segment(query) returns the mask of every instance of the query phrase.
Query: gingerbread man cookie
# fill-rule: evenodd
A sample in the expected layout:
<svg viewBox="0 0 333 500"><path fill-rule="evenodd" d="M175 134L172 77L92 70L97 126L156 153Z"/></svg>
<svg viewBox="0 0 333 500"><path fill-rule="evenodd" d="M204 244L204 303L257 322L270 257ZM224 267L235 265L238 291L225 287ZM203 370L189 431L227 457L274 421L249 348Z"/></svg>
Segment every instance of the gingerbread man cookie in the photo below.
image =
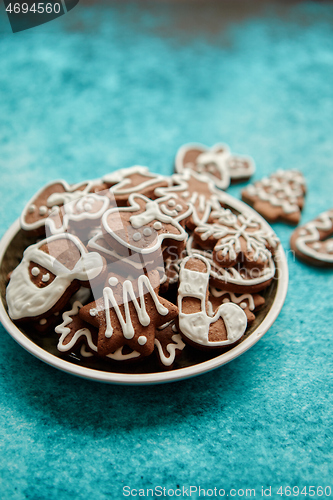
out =
<svg viewBox="0 0 333 500"><path fill-rule="evenodd" d="M237 342L244 335L247 325L247 318L242 308L236 304L231 302L220 305L212 318L208 313L208 301L209 293L208 289L210 274L210 265L207 259L197 254L184 259L181 264L179 278L178 302L179 312L179 329L185 340L196 347L211 348L218 348L228 346Z"/></svg>
<svg viewBox="0 0 333 500"><path fill-rule="evenodd" d="M129 201L130 206L110 209L103 214L102 221L102 228L105 238L111 247L119 254L123 254L125 249L126 254L134 252L144 254L152 254L160 249L162 242L171 242L175 249L181 251L187 238L187 234L180 222L184 220L191 214L192 208L190 204L178 199L176 195L170 194L156 200L152 200L143 195L139 195L130 194Z"/></svg>
<svg viewBox="0 0 333 500"><path fill-rule="evenodd" d="M298 228L293 232L290 243L292 249L299 258L311 264L319 266L333 266L333 208L321 214L315 219Z"/></svg>
<svg viewBox="0 0 333 500"><path fill-rule="evenodd" d="M301 211L304 204L304 198L306 191L306 185L302 173L297 170L279 170L275 173L271 174L269 178L264 178L260 181L246 187L242 192L242 199L250 205L266 219L271 222L281 221L293 224L298 224L301 216Z"/></svg>

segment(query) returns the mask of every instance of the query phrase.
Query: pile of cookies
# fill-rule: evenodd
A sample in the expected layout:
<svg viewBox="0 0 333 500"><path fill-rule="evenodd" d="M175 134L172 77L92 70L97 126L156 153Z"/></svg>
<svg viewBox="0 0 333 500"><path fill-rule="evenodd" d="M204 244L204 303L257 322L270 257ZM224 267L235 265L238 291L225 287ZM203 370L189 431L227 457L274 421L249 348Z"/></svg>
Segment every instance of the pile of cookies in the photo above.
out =
<svg viewBox="0 0 333 500"><path fill-rule="evenodd" d="M52 333L57 339L58 352L65 356L75 352L82 357L100 357L115 365L157 357L162 368L171 368L177 356L181 356L187 344L201 350L222 350L238 343L255 318L256 312L266 301L260 293L270 285L275 275L274 255L280 244L274 232L251 212L240 213L232 208L232 197L223 191L230 182L250 178L255 168L250 158L233 155L225 145L216 145L212 151L200 145L186 145L177 153L175 173L168 177L152 173L146 167L136 166L111 173L101 179L70 185L63 181L52 182L37 192L24 209L21 218L21 230L35 238L35 243L25 249L22 260L10 275L6 295L9 317L18 324L27 324L43 335Z"/></svg>

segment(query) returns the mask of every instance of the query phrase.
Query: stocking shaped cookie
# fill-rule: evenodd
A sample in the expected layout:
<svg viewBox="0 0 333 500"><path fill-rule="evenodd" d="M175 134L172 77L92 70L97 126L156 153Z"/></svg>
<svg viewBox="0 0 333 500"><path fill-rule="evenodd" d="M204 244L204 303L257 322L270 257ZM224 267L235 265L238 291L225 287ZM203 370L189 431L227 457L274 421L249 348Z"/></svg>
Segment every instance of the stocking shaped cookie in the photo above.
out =
<svg viewBox="0 0 333 500"><path fill-rule="evenodd" d="M131 194L129 198L129 207L112 208L105 213L102 218L102 228L104 235L110 246L120 254L122 254L126 248L126 255L129 251L144 254L151 254L159 250L163 240L177 249L181 250L187 238L187 234L182 226L180 222L188 217L191 212L192 208L189 204L181 200L178 200L176 195L170 194L156 200L152 200L142 195L135 195Z"/></svg>
<svg viewBox="0 0 333 500"><path fill-rule="evenodd" d="M207 259L199 255L194 255L184 259L180 267L178 297L179 317L179 329L185 340L197 347L208 348L218 348L233 344L239 340L245 332L247 325L247 318L242 308L236 304L231 302L220 305L212 318L208 313L208 298L209 294L208 289L210 273L210 265Z"/></svg>
<svg viewBox="0 0 333 500"><path fill-rule="evenodd" d="M242 199L250 205L266 219L271 222L281 221L297 225L299 222L304 202L304 196L306 192L306 185L303 175L297 170L279 170L271 176L246 187L242 192Z"/></svg>
<svg viewBox="0 0 333 500"><path fill-rule="evenodd" d="M14 320L35 320L46 318L64 307L71 295L77 291L81 285L90 286L90 282L102 274L105 268L105 263L99 253L88 253L79 239L67 233L53 236L28 247L24 252L22 260L12 273L6 292L9 316Z"/></svg>
<svg viewBox="0 0 333 500"><path fill-rule="evenodd" d="M78 220L83 219L83 214L93 214L94 219L101 215L101 209L105 210L109 204L108 200L101 197L101 199L95 195L90 198L86 198L97 181L91 181L73 185L70 186L66 181L60 180L48 184L40 190L37 193L28 203L24 209L20 218L21 228L26 231L35 234L44 234L46 224L51 234L65 232L68 225L68 219L73 216ZM85 198L81 203L78 200ZM68 208L64 209L65 204Z"/></svg>
<svg viewBox="0 0 333 500"><path fill-rule="evenodd" d="M155 332L156 328L175 318L178 313L177 307L158 295L159 283L159 274L154 270L149 276L143 274L135 281L126 280L122 282L115 276L109 277L103 292L103 297L81 309L80 315L83 319L99 329L98 340L98 352L101 356L105 356L116 351L126 345L131 349L138 352L144 356L150 355L154 348Z"/></svg>
<svg viewBox="0 0 333 500"><path fill-rule="evenodd" d="M321 214L315 219L298 228L293 232L290 243L292 249L299 258L311 264L321 266L333 267L333 208Z"/></svg>
<svg viewBox="0 0 333 500"><path fill-rule="evenodd" d="M232 292L221 290L211 286L209 292L209 313L212 317L220 306L222 304L231 302L236 304L243 309L247 317L247 322L248 326L252 324L255 319L255 315L254 312L258 310L265 302L265 298L258 294L245 294L237 295Z"/></svg>
<svg viewBox="0 0 333 500"><path fill-rule="evenodd" d="M104 176L102 180L109 188L112 195L116 201L118 206L125 205L129 197L129 195L135 193L144 195L150 198L154 198L154 192L157 187L167 187L170 183L169 179L161 175L149 172L148 167L138 166L134 166L125 169L121 169L113 173Z"/></svg>
<svg viewBox="0 0 333 500"><path fill-rule="evenodd" d="M231 267L239 263L244 263L244 265L250 268L254 267L260 269L264 268L280 242L273 232L265 229L260 221L253 216L237 215L228 210L220 210L212 213L212 219L214 221L210 224L206 223L196 228L194 234L195 239L204 247L209 248L213 248L213 257L216 263L222 267Z"/></svg>
<svg viewBox="0 0 333 500"><path fill-rule="evenodd" d="M192 214L186 218L186 224L190 229L194 229L198 225L207 221L210 216L212 210L217 210L222 207L219 201L222 192L216 189L213 182L205 175L199 174L189 169L185 169L182 174L175 174L172 176L173 186L166 188L160 188L155 191L156 195L161 196L165 196L171 193L177 196L179 200L185 201L193 206Z"/></svg>

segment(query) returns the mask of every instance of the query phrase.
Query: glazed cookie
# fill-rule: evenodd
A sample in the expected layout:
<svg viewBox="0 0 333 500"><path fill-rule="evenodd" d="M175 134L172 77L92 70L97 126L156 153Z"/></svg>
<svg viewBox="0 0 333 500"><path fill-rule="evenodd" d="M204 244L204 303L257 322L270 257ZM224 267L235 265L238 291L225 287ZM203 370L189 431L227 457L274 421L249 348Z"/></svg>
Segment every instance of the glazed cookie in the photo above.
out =
<svg viewBox="0 0 333 500"><path fill-rule="evenodd" d="M153 199L154 199L154 190L159 187L167 187L170 183L169 178L150 172L147 167L139 166L135 166L119 170L103 177L102 181L108 186L110 193L116 201L118 206L125 205L128 199L130 194L141 194Z"/></svg>
<svg viewBox="0 0 333 500"><path fill-rule="evenodd" d="M214 183L217 187L224 190L228 188L230 181L234 182L247 180L252 176L255 171L255 165L253 159L249 157L232 154L229 147L225 144L215 144L211 149L201 144L186 144L179 149L176 156L175 165L176 172L183 173L186 168L194 170L199 173L207 175Z"/></svg>
<svg viewBox="0 0 333 500"><path fill-rule="evenodd" d="M210 273L210 265L207 259L199 255L193 255L184 259L181 264L179 278L178 302L179 312L179 329L184 339L188 342L196 347L209 348L219 348L231 345L237 342L244 335L247 325L247 318L243 309L236 304L231 302L220 305L212 318L208 313L208 301L209 293L208 289Z"/></svg>
<svg viewBox="0 0 333 500"><path fill-rule="evenodd" d="M98 253L89 253L77 237L67 233L52 236L28 247L24 252L22 260L12 273L6 292L6 297L9 315L12 320L39 320L44 319L63 309L69 299L82 285L89 286L91 281L102 275L105 269L105 262Z"/></svg>
<svg viewBox="0 0 333 500"><path fill-rule="evenodd" d="M333 266L333 208L321 214L314 220L304 225L299 227L293 232L290 243L291 248L300 259L317 266Z"/></svg>
<svg viewBox="0 0 333 500"><path fill-rule="evenodd" d="M143 274L135 281L126 280L121 282L116 276L109 276L103 291L103 297L81 309L80 314L81 318L99 329L98 342L98 352L101 356L105 356L116 351L125 345L134 351L138 351L144 356L150 355L154 348L155 332L156 328L175 318L178 313L177 307L158 295L160 277L157 271L152 271L148 276Z"/></svg>
<svg viewBox="0 0 333 500"><path fill-rule="evenodd" d="M88 219L98 219L108 207L110 202L107 196L99 195L90 192L97 181L90 181L70 186L66 181L60 180L48 184L40 190L37 193L27 204L22 213L20 220L21 228L30 234L43 235L47 229L49 234L57 234L67 231L69 219L78 222Z"/></svg>
<svg viewBox="0 0 333 500"><path fill-rule="evenodd" d="M171 369L177 356L179 356L185 347L185 345L180 334L179 334L174 320L173 320L157 328L155 334L155 352L160 365L164 369Z"/></svg>
<svg viewBox="0 0 333 500"><path fill-rule="evenodd" d="M278 245L279 241L274 232L266 230L260 221L254 217L241 214L237 215L228 210L221 209L212 213L212 223L203 224L197 227L194 232L194 239L204 248L213 249L213 258L218 265L224 268L232 267L238 264L242 264L248 268L256 268L260 270L266 266L272 256Z"/></svg>
<svg viewBox="0 0 333 500"><path fill-rule="evenodd" d="M260 181L246 187L242 192L242 199L250 205L266 219L270 222L281 221L295 225L299 223L304 202L304 198L306 191L306 185L302 173L297 170L279 170L275 173L271 174L269 178L264 178Z"/></svg>
<svg viewBox="0 0 333 500"><path fill-rule="evenodd" d="M209 291L209 304L208 302L209 312L210 316L214 316L215 313L221 304L227 303L231 302L236 304L243 309L247 317L247 323L249 327L255 319L255 315L254 312L264 305L265 301L264 297L258 294L247 294L237 295L231 292L220 290L212 286Z"/></svg>
<svg viewBox="0 0 333 500"><path fill-rule="evenodd" d="M214 183L206 175L202 175L188 169L185 169L182 174L173 174L172 179L173 185L167 188L163 188L155 190L155 194L162 197L166 196L170 193L177 196L183 203L185 201L193 206L190 216L187 216L186 225L191 230L200 224L207 221L210 216L212 210L216 210L222 207L219 201L222 192L215 188Z"/></svg>
<svg viewBox="0 0 333 500"><path fill-rule="evenodd" d="M172 244L178 254L183 250L187 238L187 234L180 222L184 220L191 214L192 208L188 203L178 199L176 195L169 194L156 200L152 200L142 195L136 195L132 194L129 198L129 207L114 208L107 211L102 218L102 229L106 240L113 249L119 254L127 255L134 252L142 254L152 254L160 249L162 242L167 245Z"/></svg>
<svg viewBox="0 0 333 500"><path fill-rule="evenodd" d="M250 269L244 266L239 265L232 267L224 268L217 264L213 259L213 252L210 250L203 250L195 241L192 234L189 238L186 247L187 254L190 255L198 254L203 256L209 261L211 269L210 274L210 283L217 288L237 293L256 293L268 287L271 283L275 274L275 265L272 257L269 258L266 266L262 269L252 268Z"/></svg>

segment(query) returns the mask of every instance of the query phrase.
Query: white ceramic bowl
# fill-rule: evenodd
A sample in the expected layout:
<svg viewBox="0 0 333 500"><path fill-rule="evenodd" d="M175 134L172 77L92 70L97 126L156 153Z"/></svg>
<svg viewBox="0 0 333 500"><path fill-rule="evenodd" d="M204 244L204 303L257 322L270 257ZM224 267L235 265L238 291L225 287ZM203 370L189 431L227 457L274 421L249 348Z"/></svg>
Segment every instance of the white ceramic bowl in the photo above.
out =
<svg viewBox="0 0 333 500"><path fill-rule="evenodd" d="M117 384L136 385L156 384L182 380L208 372L229 362L241 355L254 345L270 328L278 316L285 300L288 286L288 267L284 251L280 245L275 257L276 268L277 272L273 291L265 308L268 308L263 316L256 320L250 334L234 347L228 351L202 362L195 362L189 366L164 372L142 373L120 373L89 368L58 357L37 345L24 334L12 321L8 315L1 296L0 305L0 319L4 327L15 341L34 356L54 367L71 374L84 378L97 381ZM0 271L3 275L3 261L8 247L20 230L18 219L4 235L0 243ZM254 215L258 218L268 227L267 223L251 208L241 201L237 200L226 193L222 193L226 203L237 211Z"/></svg>

